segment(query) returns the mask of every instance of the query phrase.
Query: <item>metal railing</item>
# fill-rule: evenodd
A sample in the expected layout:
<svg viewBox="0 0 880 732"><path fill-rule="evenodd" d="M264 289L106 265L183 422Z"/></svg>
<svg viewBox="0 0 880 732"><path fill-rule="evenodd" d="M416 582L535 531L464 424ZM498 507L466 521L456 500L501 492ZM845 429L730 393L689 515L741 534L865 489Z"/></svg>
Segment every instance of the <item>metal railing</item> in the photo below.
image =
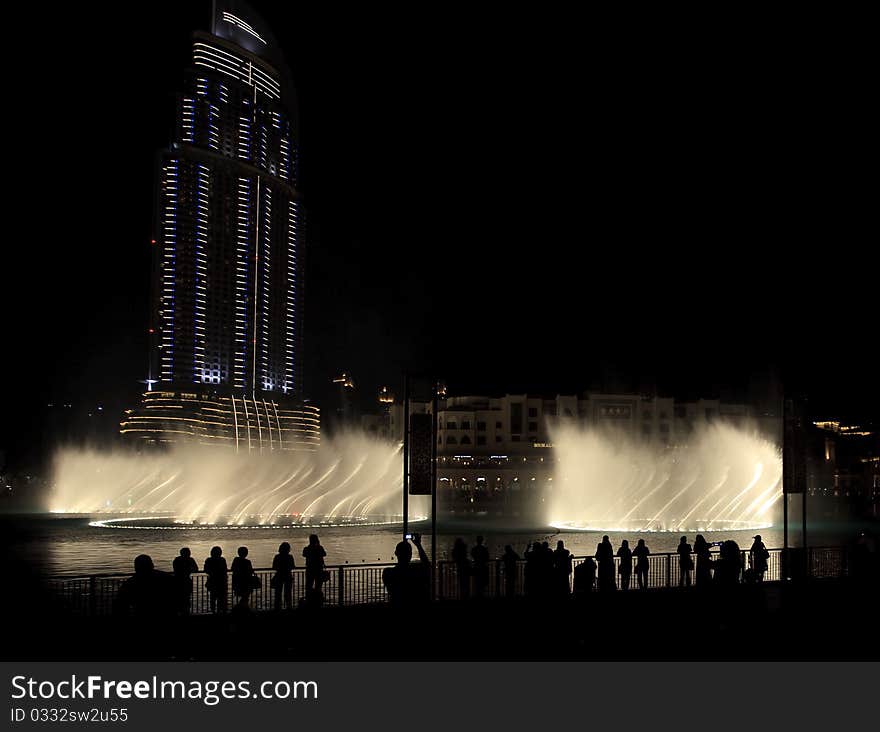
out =
<svg viewBox="0 0 880 732"><path fill-rule="evenodd" d="M491 560L481 578L471 567L462 578L455 562L438 561L435 582L437 600L457 600L466 594L472 597L480 592L487 597L504 597L511 590L514 596L522 596L526 589L526 560L517 561L513 584L509 589L502 560ZM50 589L63 610L78 615L105 615L113 613L121 586L131 575L112 574L71 577L55 577L47 580ZM383 582L383 571L392 564L333 565L327 568L329 577L322 585L322 604L332 606L346 606L385 602L388 598ZM801 569L796 575L819 579L849 576L847 550L842 547L811 547L806 550L791 550L789 565L797 564ZM645 589L666 589L681 586L689 575L691 584L695 584L695 568L683 575L680 571L680 556L676 553L649 554ZM271 586L274 570L263 568L254 570L260 584L249 595L249 606L256 611L273 610L276 602L276 589ZM192 588L188 609L191 614L207 614L211 612L210 594L206 586L207 575L195 572L192 576ZM763 579L767 582L781 581L784 573L783 549L771 549ZM295 606L306 595L306 569L298 568L292 571L292 601ZM738 581L745 581L745 572L749 567L749 551L742 550ZM620 558L614 557L614 586L621 590ZM230 582L227 586L227 608L231 608L236 600ZM634 563L628 591L639 590ZM587 557L572 557L573 570ZM713 562L719 554L712 553ZM572 578L568 578L570 590Z"/></svg>

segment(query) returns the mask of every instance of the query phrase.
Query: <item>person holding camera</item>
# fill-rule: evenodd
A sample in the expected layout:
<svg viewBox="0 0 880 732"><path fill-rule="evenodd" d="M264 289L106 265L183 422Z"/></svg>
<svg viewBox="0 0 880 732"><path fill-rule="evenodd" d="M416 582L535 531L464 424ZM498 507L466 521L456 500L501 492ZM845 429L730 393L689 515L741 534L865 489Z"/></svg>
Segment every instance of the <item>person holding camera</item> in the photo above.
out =
<svg viewBox="0 0 880 732"><path fill-rule="evenodd" d="M430 597L431 561L422 547L420 534L412 534L412 541L417 549L420 560L418 564L411 563L412 557L412 547L406 538L398 543L395 549L395 555L397 562L394 567L387 567L383 572L382 578L392 606L400 608L428 601Z"/></svg>

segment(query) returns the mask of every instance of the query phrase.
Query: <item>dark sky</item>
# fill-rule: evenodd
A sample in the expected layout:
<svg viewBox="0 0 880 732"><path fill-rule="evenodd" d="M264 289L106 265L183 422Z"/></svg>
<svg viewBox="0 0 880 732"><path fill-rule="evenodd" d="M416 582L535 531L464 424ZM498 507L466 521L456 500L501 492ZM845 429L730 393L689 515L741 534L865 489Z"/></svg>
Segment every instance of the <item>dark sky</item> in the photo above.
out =
<svg viewBox="0 0 880 732"><path fill-rule="evenodd" d="M812 396L817 409L867 414L877 411L876 213L868 157L870 64L830 20L803 33L789 24L705 25L699 34L675 20L570 18L547 11L353 8L255 1L278 36L293 72L300 103L301 184L309 222L306 318L306 390L329 408L331 375L347 368L370 399L380 383L399 385L403 369L432 371L446 378L453 393L514 391L569 392L595 387L650 388L680 396L746 395L749 385L772 371ZM12 43L19 73L9 82L9 116L19 122L8 142L7 182L20 190L4 245L4 367L9 415L55 398L127 403L144 377L156 150L170 140L173 106L193 27L207 23L208 3L159 2L84 7L62 16L18 9L15 21L29 31Z"/></svg>

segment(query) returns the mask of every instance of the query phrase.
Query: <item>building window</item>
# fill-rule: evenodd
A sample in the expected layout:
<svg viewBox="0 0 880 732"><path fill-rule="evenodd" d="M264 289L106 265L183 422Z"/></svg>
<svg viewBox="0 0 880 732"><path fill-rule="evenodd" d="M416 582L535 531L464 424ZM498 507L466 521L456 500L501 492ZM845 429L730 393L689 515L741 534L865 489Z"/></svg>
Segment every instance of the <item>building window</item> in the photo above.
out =
<svg viewBox="0 0 880 732"><path fill-rule="evenodd" d="M537 408L531 406L528 410L528 416L531 418L537 417Z"/></svg>
<svg viewBox="0 0 880 732"><path fill-rule="evenodd" d="M461 427L461 429L465 430L469 430L470 428L470 422L468 421L463 421Z"/></svg>
<svg viewBox="0 0 880 732"><path fill-rule="evenodd" d="M520 403L516 403L510 405L510 433L522 433L522 427L523 405Z"/></svg>
<svg viewBox="0 0 880 732"><path fill-rule="evenodd" d="M447 445L453 445L457 444L457 439L453 436L448 436L447 439Z"/></svg>
<svg viewBox="0 0 880 732"><path fill-rule="evenodd" d="M463 445L470 445L471 441L470 439L467 435L463 435L461 439L460 444Z"/></svg>
<svg viewBox="0 0 880 732"><path fill-rule="evenodd" d="M484 435L478 435L476 439L476 444L478 445L485 446L486 444L486 436Z"/></svg>
<svg viewBox="0 0 880 732"><path fill-rule="evenodd" d="M503 429L502 428L502 422L498 421L496 421L495 426L497 430Z"/></svg>
<svg viewBox="0 0 880 732"><path fill-rule="evenodd" d="M659 428L661 433L668 434L669 432L669 425L665 423L662 423Z"/></svg>
<svg viewBox="0 0 880 732"><path fill-rule="evenodd" d="M674 413L676 418L686 418L686 408L683 406L676 406L674 409Z"/></svg>
<svg viewBox="0 0 880 732"><path fill-rule="evenodd" d="M477 421L476 426L477 431L486 431L486 426L487 428L486 422L481 422Z"/></svg>
<svg viewBox="0 0 880 732"><path fill-rule="evenodd" d="M448 422L447 425L447 429L453 430L457 429L457 424L454 422Z"/></svg>

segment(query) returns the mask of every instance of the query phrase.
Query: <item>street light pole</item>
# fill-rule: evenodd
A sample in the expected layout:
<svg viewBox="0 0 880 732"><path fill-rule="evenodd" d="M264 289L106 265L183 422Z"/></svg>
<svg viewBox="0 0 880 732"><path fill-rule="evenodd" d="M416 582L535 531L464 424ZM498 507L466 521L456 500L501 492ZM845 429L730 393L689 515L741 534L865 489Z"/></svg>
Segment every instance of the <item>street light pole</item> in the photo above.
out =
<svg viewBox="0 0 880 732"><path fill-rule="evenodd" d="M432 428L431 433L432 437L431 460L431 552L432 572L431 595L433 601L436 596L436 569L437 565L436 542L437 512L437 453L438 425L438 404L437 383L433 381L432 412Z"/></svg>
<svg viewBox="0 0 880 732"><path fill-rule="evenodd" d="M409 383L409 377L408 373L404 373L404 388L403 421L404 430L403 437L403 528L404 540L409 532L408 528L409 494Z"/></svg>

